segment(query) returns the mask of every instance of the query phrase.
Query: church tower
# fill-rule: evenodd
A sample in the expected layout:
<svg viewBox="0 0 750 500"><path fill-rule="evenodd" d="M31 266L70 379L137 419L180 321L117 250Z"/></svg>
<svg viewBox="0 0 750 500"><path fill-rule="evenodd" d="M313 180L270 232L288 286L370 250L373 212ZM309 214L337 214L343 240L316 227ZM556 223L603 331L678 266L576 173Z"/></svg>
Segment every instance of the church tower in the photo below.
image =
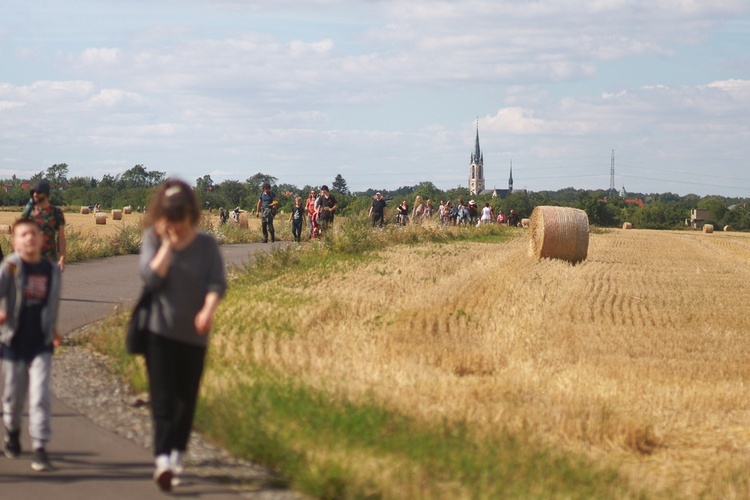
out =
<svg viewBox="0 0 750 500"><path fill-rule="evenodd" d="M483 168L483 155L480 148L478 129L478 119L477 121L477 125L475 145L475 149L471 156L470 174L469 181L469 190L471 195L476 195L482 193L485 189L485 182Z"/></svg>
<svg viewBox="0 0 750 500"><path fill-rule="evenodd" d="M512 165L512 161L511 159L510 166L510 173L508 187L508 194L511 194L513 191L513 182Z"/></svg>

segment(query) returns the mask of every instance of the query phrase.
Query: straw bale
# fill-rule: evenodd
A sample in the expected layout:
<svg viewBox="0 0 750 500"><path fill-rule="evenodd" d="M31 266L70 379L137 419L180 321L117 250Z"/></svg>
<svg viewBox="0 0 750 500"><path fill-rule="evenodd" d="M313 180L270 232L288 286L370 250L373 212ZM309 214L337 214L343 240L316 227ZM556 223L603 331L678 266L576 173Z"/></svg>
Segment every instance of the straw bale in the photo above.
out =
<svg viewBox="0 0 750 500"><path fill-rule="evenodd" d="M81 206L80 210L80 214L88 215L90 212L90 210L88 206Z"/></svg>
<svg viewBox="0 0 750 500"><path fill-rule="evenodd" d="M730 225L725 225L723 229L723 231L728 232L730 232L734 230L732 226Z"/></svg>
<svg viewBox="0 0 750 500"><path fill-rule="evenodd" d="M107 216L104 212L99 212L95 214L95 223L99 225L105 225L107 220Z"/></svg>
<svg viewBox="0 0 750 500"><path fill-rule="evenodd" d="M132 206L125 206L123 209L123 213L127 215L132 214Z"/></svg>
<svg viewBox="0 0 750 500"><path fill-rule="evenodd" d="M529 227L530 223L530 219L528 218L523 218L522 217L521 222L522 227L527 228Z"/></svg>
<svg viewBox="0 0 750 500"><path fill-rule="evenodd" d="M622 229L626 230L634 228L633 227L632 223L628 222L624 222L622 228Z"/></svg>
<svg viewBox="0 0 750 500"><path fill-rule="evenodd" d="M117 209L113 209L112 212L112 219L115 220L122 220L122 214L123 216L122 210Z"/></svg>
<svg viewBox="0 0 750 500"><path fill-rule="evenodd" d="M239 218L239 223L240 227L244 229L248 229L249 227L249 223L248 216L246 212L241 212Z"/></svg>
<svg viewBox="0 0 750 500"><path fill-rule="evenodd" d="M711 224L706 224L704 225L703 226L703 232L709 234L709 233L713 233L714 229L714 226Z"/></svg>
<svg viewBox="0 0 750 500"><path fill-rule="evenodd" d="M567 207L537 206L532 213L530 221L530 228L531 250L533 255L538 258L555 258L575 263L585 260L587 256L589 237L589 224L588 217L585 211Z"/></svg>

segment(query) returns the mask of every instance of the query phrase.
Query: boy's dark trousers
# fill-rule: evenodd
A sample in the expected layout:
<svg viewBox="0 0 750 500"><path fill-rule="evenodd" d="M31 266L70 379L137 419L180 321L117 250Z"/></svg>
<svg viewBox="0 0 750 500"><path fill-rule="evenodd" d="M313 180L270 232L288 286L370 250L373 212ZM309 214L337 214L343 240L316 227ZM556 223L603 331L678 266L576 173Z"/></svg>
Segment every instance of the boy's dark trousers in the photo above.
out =
<svg viewBox="0 0 750 500"><path fill-rule="evenodd" d="M301 219L299 220L294 220L292 223L292 232L295 242L300 242L301 235L302 229L302 221Z"/></svg>

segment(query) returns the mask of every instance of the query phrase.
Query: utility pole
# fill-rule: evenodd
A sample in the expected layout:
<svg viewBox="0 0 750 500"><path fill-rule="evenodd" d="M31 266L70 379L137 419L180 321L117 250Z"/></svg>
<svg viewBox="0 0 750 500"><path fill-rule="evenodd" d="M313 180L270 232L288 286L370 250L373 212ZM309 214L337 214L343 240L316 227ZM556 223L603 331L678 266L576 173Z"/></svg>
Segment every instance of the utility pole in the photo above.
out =
<svg viewBox="0 0 750 500"><path fill-rule="evenodd" d="M611 158L610 181L610 186L609 190L611 196L615 196L616 192L615 185L615 154L613 149L611 154Z"/></svg>

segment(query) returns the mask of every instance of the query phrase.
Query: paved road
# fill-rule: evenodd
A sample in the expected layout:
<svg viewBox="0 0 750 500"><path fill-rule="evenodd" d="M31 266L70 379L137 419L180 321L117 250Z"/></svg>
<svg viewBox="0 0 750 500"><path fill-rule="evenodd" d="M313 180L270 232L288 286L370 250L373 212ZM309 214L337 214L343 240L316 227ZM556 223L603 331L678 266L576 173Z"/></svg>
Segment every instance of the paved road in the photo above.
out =
<svg viewBox="0 0 750 500"><path fill-rule="evenodd" d="M53 435L48 447L49 457L58 470L46 474L34 472L30 467L29 439L26 427L22 430L22 445L24 452L18 459L10 460L0 454L0 499L26 500L133 499L164 498L150 478L153 470L153 458L150 451L93 423L53 396L52 407L52 421ZM141 287L137 272L137 256L120 256L93 261L69 264L63 276L63 289L58 327L63 336L89 323L107 317L119 303L129 307L137 296ZM240 498L237 493L208 482L193 484L173 490L172 496L188 496L203 499L217 499ZM251 262L257 252L271 250L271 244L222 245L225 262L229 265L241 265Z"/></svg>

